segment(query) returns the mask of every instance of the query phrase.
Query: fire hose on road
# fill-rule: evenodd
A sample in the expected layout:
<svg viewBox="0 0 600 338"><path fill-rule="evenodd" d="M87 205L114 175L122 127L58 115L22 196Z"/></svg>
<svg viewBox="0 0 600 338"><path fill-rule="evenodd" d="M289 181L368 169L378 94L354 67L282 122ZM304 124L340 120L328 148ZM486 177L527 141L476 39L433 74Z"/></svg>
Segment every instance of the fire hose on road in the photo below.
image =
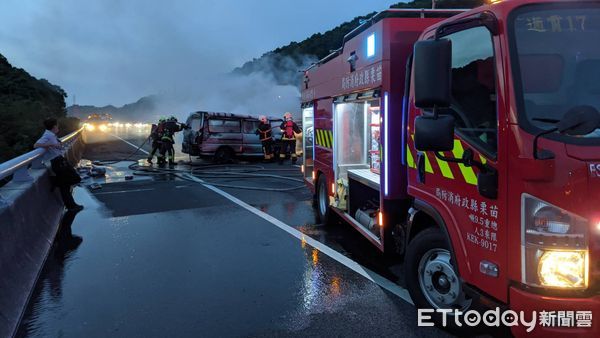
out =
<svg viewBox="0 0 600 338"><path fill-rule="evenodd" d="M210 179L263 179L267 178L301 183L301 185L287 188L275 188L229 184L216 183L208 181L204 182L216 187L277 192L285 192L297 190L305 188L303 180L287 176L261 173L265 171L292 172L297 172L297 169L290 169L278 168L268 169L262 166L256 165L227 165L197 164L189 163L190 168L186 169L164 168L140 165L137 160L132 159L143 147L148 142L147 138L137 149L124 159L99 160L93 161L93 165L110 165L122 162L135 162L128 166L134 176L140 176L171 175L181 179L198 183L197 179L205 180Z"/></svg>
<svg viewBox="0 0 600 338"><path fill-rule="evenodd" d="M190 170L182 169L158 168L146 166L142 166L137 163L133 163L128 168L133 170L133 174L139 176L166 175L164 174L172 175L185 180L196 182L192 177L203 180L212 178L221 179L237 179L260 178L268 178L303 183L303 180L287 176L272 174L264 174L259 172L272 169L267 169L261 166L252 165L248 166L214 165L191 165ZM239 189L279 192L286 192L305 188L304 184L297 186L286 188L273 188L253 186L246 186L216 183L205 181L204 183L217 187ZM279 171L297 171L293 169L273 169Z"/></svg>

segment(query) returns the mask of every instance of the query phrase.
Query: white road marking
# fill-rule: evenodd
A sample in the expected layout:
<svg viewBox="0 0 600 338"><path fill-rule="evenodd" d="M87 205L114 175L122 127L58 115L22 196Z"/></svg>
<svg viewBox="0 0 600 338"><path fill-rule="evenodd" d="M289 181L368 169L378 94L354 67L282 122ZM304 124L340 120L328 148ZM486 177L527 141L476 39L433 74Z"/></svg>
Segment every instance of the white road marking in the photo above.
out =
<svg viewBox="0 0 600 338"><path fill-rule="evenodd" d="M333 259L371 281L377 284L386 290L396 295L412 305L414 305L407 290L394 283L380 275L364 267L358 263L311 237L306 235L289 225L233 196L228 193L213 186L189 174L187 177L201 184L205 187L222 196L241 207L267 221L318 250Z"/></svg>
<svg viewBox="0 0 600 338"><path fill-rule="evenodd" d="M274 217L250 205L222 190L215 187L196 177L191 175L187 175L188 178L200 184L250 212L265 220L291 235L304 242L369 280L375 283L384 289L394 294L412 305L414 305L407 290L378 274L372 271L324 244L304 234L298 230ZM137 149L137 146L115 135L112 135Z"/></svg>
<svg viewBox="0 0 600 338"><path fill-rule="evenodd" d="M131 143L128 141L118 136L113 134L108 134L110 135L121 140L122 141L128 144L137 149L140 146ZM142 148L140 148L139 151L140 151L148 155L149 155L149 152L148 152Z"/></svg>

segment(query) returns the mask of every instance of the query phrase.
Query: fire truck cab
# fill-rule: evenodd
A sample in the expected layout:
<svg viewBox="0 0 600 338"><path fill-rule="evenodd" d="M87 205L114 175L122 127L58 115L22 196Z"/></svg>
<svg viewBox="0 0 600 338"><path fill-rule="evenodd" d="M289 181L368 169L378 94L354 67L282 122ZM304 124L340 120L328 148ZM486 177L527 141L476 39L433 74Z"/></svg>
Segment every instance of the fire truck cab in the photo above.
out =
<svg viewBox="0 0 600 338"><path fill-rule="evenodd" d="M600 6L597 1L503 0L462 13L446 11L384 11L345 37L343 47L306 71L302 91L304 124L314 123L314 143L305 145L305 180L315 194L317 213L324 222L334 213L353 226L384 253L398 254L404 261L406 285L417 308L467 310L483 307L523 311L526 320L537 319L537 325L531 333L522 325L508 325L516 336L600 336L600 322L591 319L600 313L600 110ZM553 313L553 323L543 322L541 313Z"/></svg>

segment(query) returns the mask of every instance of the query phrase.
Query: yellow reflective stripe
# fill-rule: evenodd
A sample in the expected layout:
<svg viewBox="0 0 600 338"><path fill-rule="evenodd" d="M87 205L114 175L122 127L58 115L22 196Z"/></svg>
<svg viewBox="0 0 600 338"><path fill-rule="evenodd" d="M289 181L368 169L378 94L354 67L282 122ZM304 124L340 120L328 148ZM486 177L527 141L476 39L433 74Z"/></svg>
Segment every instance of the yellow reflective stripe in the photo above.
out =
<svg viewBox="0 0 600 338"><path fill-rule="evenodd" d="M322 136L321 134L321 130L319 129L317 129L317 141L319 146L323 146Z"/></svg>
<svg viewBox="0 0 600 338"><path fill-rule="evenodd" d="M316 135L316 144L322 147L328 148L332 148L333 146L333 132L330 130L315 129Z"/></svg>
<svg viewBox="0 0 600 338"><path fill-rule="evenodd" d="M428 173L434 173L432 166L426 153L427 152L423 152L423 155L425 159L425 171ZM411 135L414 142L414 135L415 134Z"/></svg>
<svg viewBox="0 0 600 338"><path fill-rule="evenodd" d="M479 155L481 163L485 165L487 163L487 159L482 155L481 154Z"/></svg>
<svg viewBox="0 0 600 338"><path fill-rule="evenodd" d="M427 173L434 173L432 166L426 152L423 152L423 156L425 157L425 169Z"/></svg>
<svg viewBox="0 0 600 338"><path fill-rule="evenodd" d="M448 162L444 161L440 159L437 156L435 157L438 165L439 166L442 173L445 178L454 179L454 176Z"/></svg>
<svg viewBox="0 0 600 338"><path fill-rule="evenodd" d="M473 185L477 185L477 178L472 167L468 167L461 163L458 163L459 167L462 174L464 178L467 183ZM454 146L453 153L454 157L458 159L462 158L464 153L464 149L460 140L454 139Z"/></svg>
<svg viewBox="0 0 600 338"><path fill-rule="evenodd" d="M415 162L410 148L408 144L406 146L406 151L407 163L410 168L416 168Z"/></svg>

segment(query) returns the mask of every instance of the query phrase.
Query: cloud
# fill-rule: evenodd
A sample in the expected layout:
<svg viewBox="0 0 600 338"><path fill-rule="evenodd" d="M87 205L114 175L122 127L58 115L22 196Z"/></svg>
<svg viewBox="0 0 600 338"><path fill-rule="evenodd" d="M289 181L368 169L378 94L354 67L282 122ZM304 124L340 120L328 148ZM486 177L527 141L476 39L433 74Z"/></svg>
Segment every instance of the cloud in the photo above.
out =
<svg viewBox="0 0 600 338"><path fill-rule="evenodd" d="M322 32L356 16L388 7L394 0L335 0L324 2L320 0L305 0L300 7L296 0L176 0L172 1L152 0L103 0L94 1L64 0L3 0L0 5L0 51L16 66L24 68L36 77L42 77L63 87L69 95L69 105L75 96L78 104L108 105L122 105L154 93L172 93L176 91L202 92L201 100L211 105L213 97L232 97L220 91L242 93L244 88L249 92L264 85L269 77L268 72L263 79L258 75L232 82L243 84L240 88L219 78L244 62L291 41L300 41L316 32ZM290 94L290 87L261 90L261 94ZM231 106L213 104L224 109ZM250 106L247 110L259 110Z"/></svg>

